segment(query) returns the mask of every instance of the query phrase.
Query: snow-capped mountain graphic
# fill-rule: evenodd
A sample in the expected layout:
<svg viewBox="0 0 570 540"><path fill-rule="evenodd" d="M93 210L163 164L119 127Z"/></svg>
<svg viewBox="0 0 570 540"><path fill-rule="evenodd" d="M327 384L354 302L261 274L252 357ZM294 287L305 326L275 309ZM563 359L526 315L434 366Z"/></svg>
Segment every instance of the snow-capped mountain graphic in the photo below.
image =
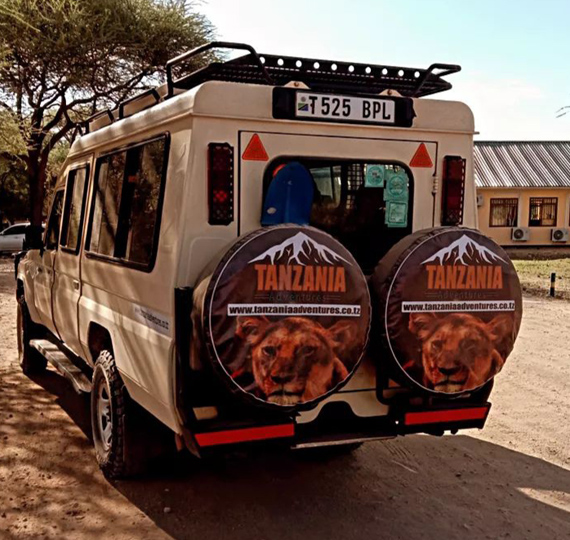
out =
<svg viewBox="0 0 570 540"><path fill-rule="evenodd" d="M422 262L424 264L437 261L441 264L461 264L465 265L481 263L485 263L492 264L493 262L500 261L506 264L506 261L487 248L479 244L465 234L463 236L449 245L449 246L438 251L434 255Z"/></svg>
<svg viewBox="0 0 570 540"><path fill-rule="evenodd" d="M272 264L281 259L285 258L287 264L294 262L300 265L304 266L308 264L322 263L333 264L341 261L348 264L352 264L349 261L331 249L317 242L304 233L300 232L278 245L272 247L250 261L250 263L262 261L268 258Z"/></svg>

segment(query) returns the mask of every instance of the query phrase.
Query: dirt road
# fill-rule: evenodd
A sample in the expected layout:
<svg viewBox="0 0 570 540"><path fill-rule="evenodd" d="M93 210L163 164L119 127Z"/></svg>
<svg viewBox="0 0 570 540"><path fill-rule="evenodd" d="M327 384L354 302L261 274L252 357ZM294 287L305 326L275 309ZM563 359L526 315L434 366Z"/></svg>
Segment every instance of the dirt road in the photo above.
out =
<svg viewBox="0 0 570 540"><path fill-rule="evenodd" d="M497 379L490 419L485 430L440 438L413 436L386 442L369 443L351 455L318 462L286 453L230 457L226 461L196 462L186 458L168 460L143 480L108 483L97 470L90 440L88 402L75 394L67 383L51 370L32 381L22 375L16 363L14 286L10 263L0 260L0 538L124 539L128 538L225 539L463 539L467 538L570 539L570 302L526 298L522 332L513 355Z"/></svg>

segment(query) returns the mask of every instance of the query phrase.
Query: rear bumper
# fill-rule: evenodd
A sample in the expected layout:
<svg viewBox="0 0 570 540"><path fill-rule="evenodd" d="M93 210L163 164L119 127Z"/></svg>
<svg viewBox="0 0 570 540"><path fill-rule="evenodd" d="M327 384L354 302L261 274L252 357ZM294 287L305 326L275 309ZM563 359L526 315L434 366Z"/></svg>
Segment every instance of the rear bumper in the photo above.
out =
<svg viewBox="0 0 570 540"><path fill-rule="evenodd" d="M207 430L194 433L195 440L199 448L205 450L215 447L247 443L257 443L273 441L292 447L315 447L382 439L417 433L422 433L441 436L447 431L454 433L462 429L483 428L492 404L486 403L477 405L447 406L439 406L435 408L409 408L405 410L394 410L387 416L362 418L354 415L348 405L342 402L328 404L315 421L307 423L296 423L294 418L285 418L281 421L258 425L227 426L222 429L218 426L213 425Z"/></svg>

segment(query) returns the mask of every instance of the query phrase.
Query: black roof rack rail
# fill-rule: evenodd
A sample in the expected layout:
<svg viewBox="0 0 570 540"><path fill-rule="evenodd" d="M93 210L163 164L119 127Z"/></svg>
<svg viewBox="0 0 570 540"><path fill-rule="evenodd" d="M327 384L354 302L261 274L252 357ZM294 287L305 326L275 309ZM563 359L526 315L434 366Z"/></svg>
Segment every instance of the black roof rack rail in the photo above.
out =
<svg viewBox="0 0 570 540"><path fill-rule="evenodd" d="M393 90L405 97L422 97L451 89L452 85L442 77L461 71L460 65L434 63L426 69L401 67L263 54L259 54L251 45L240 43L215 41L203 45L169 60L166 65L166 87L150 89L120 102L114 112L109 109L95 114L82 123L85 133L89 133L91 123L103 116L107 116L110 122L130 116L125 114L125 107L133 102L152 97L155 102L140 107L138 112L174 95L176 90L188 90L208 81L221 81L276 86L282 86L292 81L304 83L311 90L332 93L378 94L386 90ZM184 66L189 64L200 55L210 52L216 49L229 49L248 53L227 61L213 61L202 67L184 74ZM175 79L174 71L177 67L183 73Z"/></svg>
<svg viewBox="0 0 570 540"><path fill-rule="evenodd" d="M161 97L156 88L151 88L134 96L130 97L119 103L118 110L118 118L123 120L125 106L136 101L141 100L147 97L152 96L155 102L145 107L146 108L152 106L160 101Z"/></svg>
<svg viewBox="0 0 570 540"><path fill-rule="evenodd" d="M87 135L90 131L90 124L94 121L103 116L107 116L111 123L113 123L115 119L110 109L105 109L105 110L97 112L89 117L80 124L84 129Z"/></svg>
<svg viewBox="0 0 570 540"><path fill-rule="evenodd" d="M205 44L178 56L168 61L166 65L166 69L168 93L168 97L172 96L175 88L179 88L186 89L191 88L207 80L216 80L209 77L219 70L221 66L227 65L230 62L213 62L188 74L183 77L178 79L174 79L172 71L174 67L183 63L199 55L212 50L221 48L235 50L244 50L250 52L247 56L252 62L250 67L257 71L259 77L265 84L272 85L276 84L269 74L262 60L254 48L247 44L228 42L216 41ZM249 82L244 80L234 82Z"/></svg>
<svg viewBox="0 0 570 540"><path fill-rule="evenodd" d="M250 45L238 43L222 42L212 42L185 53L169 61L167 65L167 81L169 96L173 95L175 89L189 89L210 80L279 86L292 81L302 82L312 90L331 92L351 92L375 94L389 89L394 90L407 97L421 97L447 90L453 86L442 77L461 71L460 65L436 63L426 69L367 64L275 55L259 54ZM174 79L172 69L197 56L217 48L223 48L246 51L250 53L225 62L212 62L206 66Z"/></svg>

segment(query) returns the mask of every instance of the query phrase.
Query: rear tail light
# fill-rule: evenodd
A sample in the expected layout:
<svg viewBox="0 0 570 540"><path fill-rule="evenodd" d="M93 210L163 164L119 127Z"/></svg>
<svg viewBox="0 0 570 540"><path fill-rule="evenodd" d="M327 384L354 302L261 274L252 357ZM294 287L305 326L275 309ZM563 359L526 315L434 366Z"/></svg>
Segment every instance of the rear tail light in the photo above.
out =
<svg viewBox="0 0 570 540"><path fill-rule="evenodd" d="M408 426L428 424L448 424L458 422L481 421L486 420L490 407L489 403L483 406L458 409L452 409L432 411L409 412L404 415L404 425Z"/></svg>
<svg viewBox="0 0 570 540"><path fill-rule="evenodd" d="M227 143L210 143L208 147L208 182L209 224L214 225L227 225L233 222L234 216L234 180L233 147Z"/></svg>
<svg viewBox="0 0 570 540"><path fill-rule="evenodd" d="M282 424L278 425L274 425L236 429L195 434L197 443L202 447L255 441L282 438L289 438L295 436L295 431L294 424Z"/></svg>
<svg viewBox="0 0 570 540"><path fill-rule="evenodd" d="M456 156L447 156L444 158L443 173L443 188L442 211L442 225L449 226L460 225L463 221L466 159Z"/></svg>

